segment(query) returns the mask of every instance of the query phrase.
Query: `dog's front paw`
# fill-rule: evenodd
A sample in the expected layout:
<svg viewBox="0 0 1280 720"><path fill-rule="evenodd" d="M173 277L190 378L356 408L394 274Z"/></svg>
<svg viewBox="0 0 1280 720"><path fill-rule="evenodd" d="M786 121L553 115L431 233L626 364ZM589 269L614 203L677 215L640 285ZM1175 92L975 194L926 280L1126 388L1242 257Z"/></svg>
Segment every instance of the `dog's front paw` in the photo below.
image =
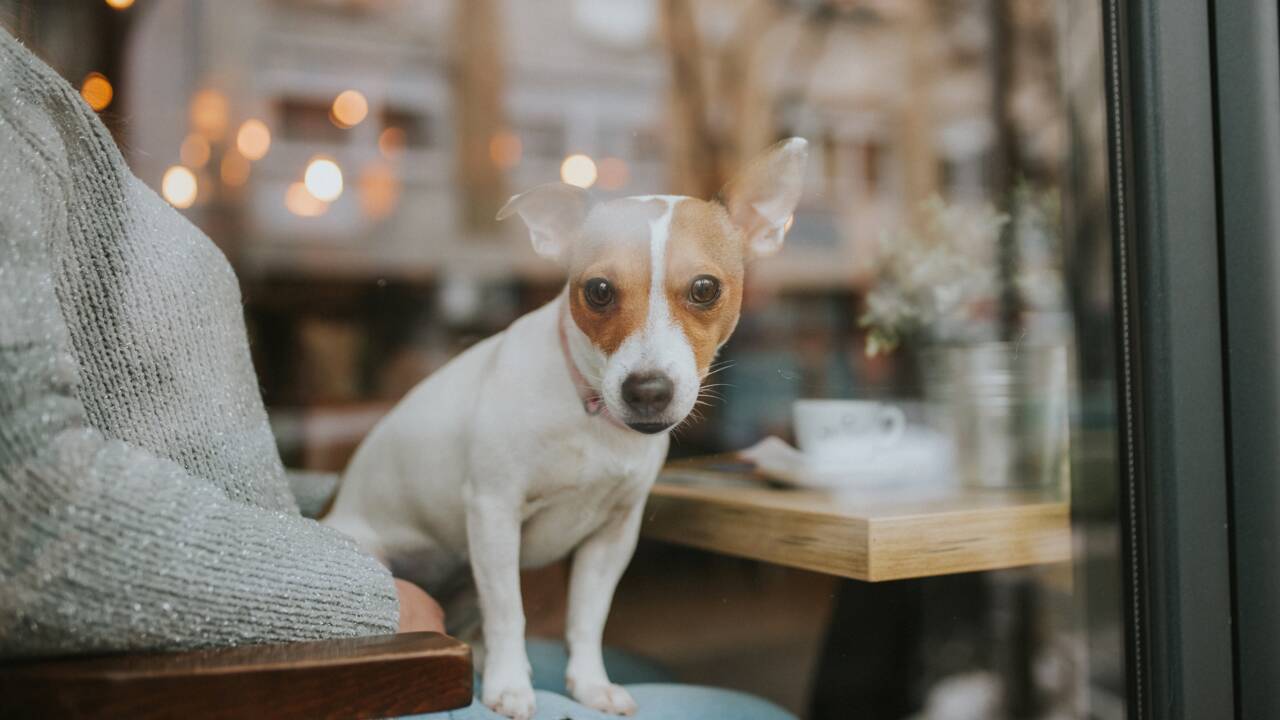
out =
<svg viewBox="0 0 1280 720"><path fill-rule="evenodd" d="M586 706L599 711L619 715L633 715L637 709L637 704L626 689L616 684L605 681L596 683L581 683L569 682L569 688L574 699Z"/></svg>
<svg viewBox="0 0 1280 720"><path fill-rule="evenodd" d="M527 679L520 683L505 685L485 683L482 701L487 706L494 711L513 720L530 720L533 716L536 709L536 701L533 689Z"/></svg>

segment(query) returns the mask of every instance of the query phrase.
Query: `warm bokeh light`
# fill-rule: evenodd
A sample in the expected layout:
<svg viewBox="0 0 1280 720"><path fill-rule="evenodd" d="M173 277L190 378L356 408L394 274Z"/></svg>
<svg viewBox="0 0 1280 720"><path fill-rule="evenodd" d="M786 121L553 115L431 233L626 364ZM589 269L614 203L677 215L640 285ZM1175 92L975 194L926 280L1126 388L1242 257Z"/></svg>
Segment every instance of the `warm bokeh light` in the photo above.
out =
<svg viewBox="0 0 1280 720"><path fill-rule="evenodd" d="M324 214L328 208L328 203L320 200L310 193L303 182L294 182L288 187L285 197L285 206L292 213L301 217L314 217Z"/></svg>
<svg viewBox="0 0 1280 720"><path fill-rule="evenodd" d="M91 72L84 78L80 91L82 96L92 109L96 111L101 111L111 104L114 94L113 87L107 78L98 72Z"/></svg>
<svg viewBox="0 0 1280 720"><path fill-rule="evenodd" d="M377 163L370 166L361 174L358 182L360 206L365 215L374 220L384 218L395 209L400 195L400 182L394 170L387 163Z"/></svg>
<svg viewBox="0 0 1280 720"><path fill-rule="evenodd" d="M247 119L240 127L236 139L236 145L241 155L250 160L256 161L266 155L270 147L271 141L271 135L270 131L264 122L255 118Z"/></svg>
<svg viewBox="0 0 1280 720"><path fill-rule="evenodd" d="M500 131L491 138L489 146L489 151L492 162L498 167L505 169L513 167L520 162L522 155L522 143L518 136L508 131Z"/></svg>
<svg viewBox="0 0 1280 720"><path fill-rule="evenodd" d="M212 89L205 89L198 92L192 97L190 107L190 121L192 128L209 138L215 140L220 139L225 132L227 124L227 100L219 91Z"/></svg>
<svg viewBox="0 0 1280 720"><path fill-rule="evenodd" d="M583 188L590 188L597 180L597 169L593 160L588 156L581 154L574 154L566 157L561 166L561 178L566 183Z"/></svg>
<svg viewBox="0 0 1280 720"><path fill-rule="evenodd" d="M327 203L336 200L341 194L343 190L343 176L340 168L332 159L317 157L311 160L304 173L304 181L306 189L316 198Z"/></svg>
<svg viewBox="0 0 1280 720"><path fill-rule="evenodd" d="M196 177L192 171L186 167L174 165L167 169L163 176L161 188L163 197L173 206L180 209L189 208L194 202L197 196L198 186Z"/></svg>
<svg viewBox="0 0 1280 720"><path fill-rule="evenodd" d="M184 165L193 168L201 168L209 161L210 153L210 145L202 135L191 133L183 142L180 149L180 157Z"/></svg>
<svg viewBox="0 0 1280 720"><path fill-rule="evenodd" d="M345 129L353 127L363 121L368 113L368 104L364 95L355 90L346 90L339 94L333 102L330 116L335 125Z"/></svg>
<svg viewBox="0 0 1280 720"><path fill-rule="evenodd" d="M378 142L379 149L382 155L388 159L393 159L398 156L403 152L406 142L406 136L405 132L402 128L393 126L385 128L379 135Z"/></svg>
<svg viewBox="0 0 1280 720"><path fill-rule="evenodd" d="M220 166L220 176L223 183L230 187L240 187L248 180L251 169L251 162L237 151L230 150L223 156Z"/></svg>
<svg viewBox="0 0 1280 720"><path fill-rule="evenodd" d="M605 157L599 164L599 181L601 188L608 190L617 190L625 186L629 180L629 167L622 159L614 157Z"/></svg>
<svg viewBox="0 0 1280 720"><path fill-rule="evenodd" d="M135 0L105 0L107 5L112 8L118 10L123 10L129 8L134 4Z"/></svg>
<svg viewBox="0 0 1280 720"><path fill-rule="evenodd" d="M794 214L789 215L784 225L784 234L789 231L794 223L795 218Z"/></svg>

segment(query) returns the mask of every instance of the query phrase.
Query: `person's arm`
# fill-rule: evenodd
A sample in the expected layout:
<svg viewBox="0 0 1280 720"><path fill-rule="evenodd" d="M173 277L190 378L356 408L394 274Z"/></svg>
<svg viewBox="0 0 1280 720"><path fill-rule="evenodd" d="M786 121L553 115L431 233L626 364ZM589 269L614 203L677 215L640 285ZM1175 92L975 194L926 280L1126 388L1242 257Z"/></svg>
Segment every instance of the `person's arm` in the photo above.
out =
<svg viewBox="0 0 1280 720"><path fill-rule="evenodd" d="M281 641L394 632L399 622L397 589L388 571L344 536L291 513L264 510L232 499L212 484L193 477L175 463L106 436L90 426L77 396L78 370L55 292L56 280L49 245L66 229L68 198L54 166L0 103L0 284L0 656L183 647Z"/></svg>

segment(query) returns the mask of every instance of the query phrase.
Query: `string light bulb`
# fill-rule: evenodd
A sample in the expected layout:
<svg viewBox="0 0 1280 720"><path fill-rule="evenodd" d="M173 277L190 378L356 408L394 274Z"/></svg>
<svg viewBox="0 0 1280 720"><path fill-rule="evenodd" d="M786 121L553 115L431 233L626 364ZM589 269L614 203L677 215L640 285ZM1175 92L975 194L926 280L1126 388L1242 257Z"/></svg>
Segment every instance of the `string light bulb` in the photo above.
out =
<svg viewBox="0 0 1280 720"><path fill-rule="evenodd" d="M114 95L113 86L105 76L97 72L91 72L83 79L80 91L83 98L95 112L100 112L110 105Z"/></svg>
<svg viewBox="0 0 1280 720"><path fill-rule="evenodd" d="M269 129L263 121L256 118L250 118L240 125L236 138L236 146L242 156L255 162L265 156L269 150L271 142L271 134Z"/></svg>
<svg viewBox="0 0 1280 720"><path fill-rule="evenodd" d="M316 198L308 189L303 182L294 182L288 188L285 195L285 205L288 210L299 217L316 217L324 214L328 209L328 203Z"/></svg>
<svg viewBox="0 0 1280 720"><path fill-rule="evenodd" d="M327 203L335 200L343 193L343 176L340 167L331 159L323 157L316 157L311 160L306 168L304 175L304 183L307 190L317 199Z"/></svg>
<svg viewBox="0 0 1280 720"><path fill-rule="evenodd" d="M163 176L161 187L163 197L173 206L180 209L190 208L196 198L198 190L198 184L195 174L189 169L183 166L175 165L167 169Z"/></svg>
<svg viewBox="0 0 1280 720"><path fill-rule="evenodd" d="M563 181L568 184L577 186L585 189L591 187L596 181L598 174L596 165L590 157L582 154L572 154L565 158L561 166L561 176Z"/></svg>
<svg viewBox="0 0 1280 720"><path fill-rule="evenodd" d="M330 116L332 122L340 128L347 129L354 127L364 120L368 113L368 103L364 95L355 90L345 90L336 97L332 104Z"/></svg>

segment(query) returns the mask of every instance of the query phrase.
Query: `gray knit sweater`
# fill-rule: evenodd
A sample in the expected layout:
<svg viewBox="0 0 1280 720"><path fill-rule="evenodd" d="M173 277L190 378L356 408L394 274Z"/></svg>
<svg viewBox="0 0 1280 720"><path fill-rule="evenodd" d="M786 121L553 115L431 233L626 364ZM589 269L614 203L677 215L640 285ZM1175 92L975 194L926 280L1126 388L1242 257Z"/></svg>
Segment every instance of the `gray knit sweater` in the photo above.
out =
<svg viewBox="0 0 1280 720"><path fill-rule="evenodd" d="M72 88L0 28L0 657L93 651L190 647L393 632L399 615L394 587L387 571L343 536L302 518L290 494L251 366L236 279L224 257L208 239L131 174L105 128Z"/></svg>

